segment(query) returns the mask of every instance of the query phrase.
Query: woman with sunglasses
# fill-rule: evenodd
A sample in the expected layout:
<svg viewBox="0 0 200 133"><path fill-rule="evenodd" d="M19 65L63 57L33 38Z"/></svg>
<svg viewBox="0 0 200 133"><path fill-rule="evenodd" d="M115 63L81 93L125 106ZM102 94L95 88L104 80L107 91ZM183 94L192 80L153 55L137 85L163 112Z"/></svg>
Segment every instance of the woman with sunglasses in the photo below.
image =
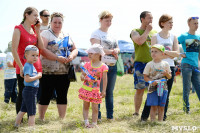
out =
<svg viewBox="0 0 200 133"><path fill-rule="evenodd" d="M58 13L56 12L51 15L50 24L50 29L42 31L41 33L42 39L44 43L44 47L48 49L53 55L57 57L57 59L53 61L52 60L42 56L41 59L43 71L43 76L40 81L41 89L42 87L41 94L41 95L39 103L39 118L44 121L45 114L51 99L54 89L56 90L57 97L56 99L59 116L59 118L63 119L65 117L67 105L67 95L70 82L68 78L68 73L70 65L70 62L77 56L78 52L75 45L70 36L62 31L63 21L64 21L62 13ZM59 62L59 59L63 59L63 62Z"/></svg>
<svg viewBox="0 0 200 133"><path fill-rule="evenodd" d="M107 75L108 80L107 84L105 102L106 102L107 118L109 120L113 120L113 112L114 107L113 102L114 104L113 97L113 93L115 85L117 74L117 69L116 62L118 58L119 49L117 40L114 38L113 37L111 33L110 35L109 29L112 23L112 20L113 16L110 12L106 11L104 11L99 14L99 16L100 28L93 32L90 39L90 41L93 45L95 43L100 44L104 47L104 51L106 55L102 57L102 62L106 63L108 65L109 69ZM100 104L99 106L99 110L98 119L101 119ZM101 91L103 87L101 82L100 90L101 88Z"/></svg>

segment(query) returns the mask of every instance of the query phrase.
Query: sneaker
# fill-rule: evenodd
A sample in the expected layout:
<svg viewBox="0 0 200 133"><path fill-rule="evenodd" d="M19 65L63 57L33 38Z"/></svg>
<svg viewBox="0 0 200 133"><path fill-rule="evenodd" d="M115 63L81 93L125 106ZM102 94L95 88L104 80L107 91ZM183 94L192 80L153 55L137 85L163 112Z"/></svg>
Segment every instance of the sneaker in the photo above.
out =
<svg viewBox="0 0 200 133"><path fill-rule="evenodd" d="M107 118L108 123L109 122L113 122L114 120L115 119L111 119Z"/></svg>
<svg viewBox="0 0 200 133"><path fill-rule="evenodd" d="M166 121L167 117L168 116L164 116L163 119L163 121Z"/></svg>
<svg viewBox="0 0 200 133"><path fill-rule="evenodd" d="M100 119L97 120L98 123L102 123L102 120Z"/></svg>
<svg viewBox="0 0 200 133"><path fill-rule="evenodd" d="M191 114L189 110L188 111L187 109L186 114Z"/></svg>
<svg viewBox="0 0 200 133"><path fill-rule="evenodd" d="M141 116L141 122L146 122L148 118L142 118Z"/></svg>

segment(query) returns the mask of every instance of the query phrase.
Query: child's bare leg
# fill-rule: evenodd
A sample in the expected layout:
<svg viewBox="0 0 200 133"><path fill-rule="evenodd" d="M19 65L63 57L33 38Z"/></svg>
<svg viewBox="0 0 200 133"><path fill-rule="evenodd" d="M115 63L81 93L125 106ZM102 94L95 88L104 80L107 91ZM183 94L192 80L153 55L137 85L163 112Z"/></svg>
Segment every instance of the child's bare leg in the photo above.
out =
<svg viewBox="0 0 200 133"><path fill-rule="evenodd" d="M150 115L151 120L152 122L155 121L155 120L157 109L158 106L151 106Z"/></svg>
<svg viewBox="0 0 200 133"><path fill-rule="evenodd" d="M28 126L35 126L35 115L31 115L33 116L29 116L28 122Z"/></svg>
<svg viewBox="0 0 200 133"><path fill-rule="evenodd" d="M86 128L87 127L89 127L88 115L89 113L90 102L83 101L83 116Z"/></svg>
<svg viewBox="0 0 200 133"><path fill-rule="evenodd" d="M20 124L23 117L26 112L22 112L20 111L17 116L16 119L15 126L21 125Z"/></svg>
<svg viewBox="0 0 200 133"><path fill-rule="evenodd" d="M98 104L92 103L92 127L95 127L97 125L98 113Z"/></svg>
<svg viewBox="0 0 200 133"><path fill-rule="evenodd" d="M163 121L164 113L164 107L160 106L158 106L158 121Z"/></svg>

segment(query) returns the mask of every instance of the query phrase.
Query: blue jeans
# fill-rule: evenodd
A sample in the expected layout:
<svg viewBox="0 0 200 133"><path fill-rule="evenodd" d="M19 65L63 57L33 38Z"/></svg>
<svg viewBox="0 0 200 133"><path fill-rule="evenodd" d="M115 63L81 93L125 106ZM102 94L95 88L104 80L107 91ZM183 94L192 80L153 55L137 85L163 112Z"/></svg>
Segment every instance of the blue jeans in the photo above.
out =
<svg viewBox="0 0 200 133"><path fill-rule="evenodd" d="M29 86L25 86L22 92L22 101L21 108L21 112L27 112L28 116L31 116L36 114L36 110L37 94L38 88L33 87Z"/></svg>
<svg viewBox="0 0 200 133"><path fill-rule="evenodd" d="M108 66L109 68L109 70L107 74L107 85L106 92L105 101L107 113L107 118L109 119L113 119L113 111L114 113L113 109L114 107L113 102L114 104L113 99L113 92L115 85L117 74L117 67L116 65L114 66ZM99 108L98 119L101 119L100 105L99 103ZM102 91L103 87L103 81L102 79L100 87L100 91Z"/></svg>
<svg viewBox="0 0 200 133"><path fill-rule="evenodd" d="M192 86L192 93L195 93L195 90L192 84L191 88Z"/></svg>
<svg viewBox="0 0 200 133"><path fill-rule="evenodd" d="M188 111L190 110L189 100L189 96L191 85L191 81L192 83L192 84L196 92L199 99L200 101L200 73L194 70L199 68L186 63L182 63L181 66L182 75L183 83L183 102L184 100L183 106L183 110L187 112Z"/></svg>
<svg viewBox="0 0 200 133"><path fill-rule="evenodd" d="M4 82L5 89L4 98L4 102L9 103L11 97L11 102L16 103L17 95L17 79L15 78L13 79L5 79Z"/></svg>
<svg viewBox="0 0 200 133"><path fill-rule="evenodd" d="M168 93L165 107L164 114L164 118L166 119L167 118L166 114L168 109L169 99L169 97L172 87L175 75L175 67L170 67L171 71L171 75L172 75L171 79L168 79L167 83L168 89Z"/></svg>

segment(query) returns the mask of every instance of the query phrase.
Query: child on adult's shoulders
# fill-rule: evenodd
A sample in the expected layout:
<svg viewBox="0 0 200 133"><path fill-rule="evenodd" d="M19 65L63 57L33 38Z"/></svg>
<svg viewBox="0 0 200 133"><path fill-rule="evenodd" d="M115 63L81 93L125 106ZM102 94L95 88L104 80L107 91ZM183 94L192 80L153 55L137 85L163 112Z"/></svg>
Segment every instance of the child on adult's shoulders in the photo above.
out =
<svg viewBox="0 0 200 133"><path fill-rule="evenodd" d="M152 107L151 108L150 115L151 121L155 121L155 117L157 112L158 112L158 121L163 121L164 112L164 108L165 106L168 93L167 86L167 79L170 79L171 77L171 71L168 62L162 60L164 55L165 50L164 46L159 44L156 44L151 47L151 57L154 59L148 63L147 64L145 68L143 73L144 75L144 79L145 81L150 83L148 88L147 101L147 105Z"/></svg>

